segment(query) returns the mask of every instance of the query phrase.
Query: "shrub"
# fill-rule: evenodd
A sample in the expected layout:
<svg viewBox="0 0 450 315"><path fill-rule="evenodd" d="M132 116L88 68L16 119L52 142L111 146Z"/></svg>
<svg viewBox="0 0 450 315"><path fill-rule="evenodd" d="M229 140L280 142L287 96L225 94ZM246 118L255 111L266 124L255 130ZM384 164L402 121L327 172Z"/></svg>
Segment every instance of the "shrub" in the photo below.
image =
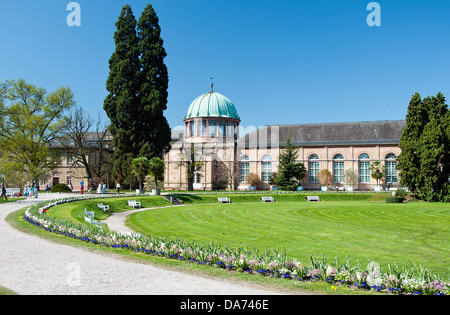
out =
<svg viewBox="0 0 450 315"><path fill-rule="evenodd" d="M247 177L247 183L251 186L255 186L256 189L260 188L262 184L262 182L258 174L253 173L249 173Z"/></svg>
<svg viewBox="0 0 450 315"><path fill-rule="evenodd" d="M396 197L404 198L408 195L408 191L407 193L404 189L398 189L396 192Z"/></svg>
<svg viewBox="0 0 450 315"><path fill-rule="evenodd" d="M402 197L387 197L386 199L386 203L402 203L404 202L404 198Z"/></svg>
<svg viewBox="0 0 450 315"><path fill-rule="evenodd" d="M51 190L52 193L61 192L72 192L72 191L66 184L62 183L59 184L55 185L54 185Z"/></svg>

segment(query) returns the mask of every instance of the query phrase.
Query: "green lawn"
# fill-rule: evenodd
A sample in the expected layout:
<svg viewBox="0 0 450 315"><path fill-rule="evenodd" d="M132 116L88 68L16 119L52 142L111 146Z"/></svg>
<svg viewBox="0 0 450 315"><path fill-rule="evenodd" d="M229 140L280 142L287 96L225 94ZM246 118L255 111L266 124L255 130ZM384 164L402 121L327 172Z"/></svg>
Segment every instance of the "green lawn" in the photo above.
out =
<svg viewBox="0 0 450 315"><path fill-rule="evenodd" d="M232 204L217 204L217 196L185 196L183 201L200 204L181 207L161 209L138 213L131 216L129 223L138 231L157 236L166 236L188 240L220 243L224 245L241 246L250 248L286 250L289 257L309 263L310 254L319 259L322 254L330 260L338 257L340 262L344 262L348 256L354 264L358 259L362 266L373 260L384 267L388 264L410 265L410 263L421 264L450 279L449 261L450 257L450 204L415 202L400 204L389 204L382 202L346 200L346 194L321 194L322 200L337 200L317 203L304 202L304 196L293 195L275 196L276 200L286 200L298 198L298 201L278 201L272 204L260 202L260 196L243 197L231 196ZM368 194L364 198L363 194L350 197L362 200L378 199L382 195Z"/></svg>

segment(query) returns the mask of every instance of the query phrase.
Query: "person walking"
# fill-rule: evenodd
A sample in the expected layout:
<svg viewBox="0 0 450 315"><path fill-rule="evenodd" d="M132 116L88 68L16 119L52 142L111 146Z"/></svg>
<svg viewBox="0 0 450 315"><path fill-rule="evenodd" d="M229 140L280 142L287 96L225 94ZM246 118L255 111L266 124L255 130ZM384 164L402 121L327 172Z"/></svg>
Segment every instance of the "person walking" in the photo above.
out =
<svg viewBox="0 0 450 315"><path fill-rule="evenodd" d="M103 184L101 181L98 185L97 192L97 194L101 194Z"/></svg>
<svg viewBox="0 0 450 315"><path fill-rule="evenodd" d="M120 183L117 183L117 187L116 185L117 189L117 194L120 194L120 187L121 189Z"/></svg>
<svg viewBox="0 0 450 315"><path fill-rule="evenodd" d="M28 186L26 185L24 185L23 193L24 197L28 197Z"/></svg>
<svg viewBox="0 0 450 315"><path fill-rule="evenodd" d="M37 180L34 185L34 198L38 198L39 184L39 183Z"/></svg>
<svg viewBox="0 0 450 315"><path fill-rule="evenodd" d="M105 194L106 192L106 188L107 186L105 182L103 185L103 190L102 194Z"/></svg>
<svg viewBox="0 0 450 315"><path fill-rule="evenodd" d="M1 199L5 198L5 200L8 200L6 193L6 189L3 183L2 182L1 195Z"/></svg>
<svg viewBox="0 0 450 315"><path fill-rule="evenodd" d="M47 184L47 188L46 188L48 193L51 193L51 184L49 181Z"/></svg>
<svg viewBox="0 0 450 315"><path fill-rule="evenodd" d="M80 194L83 195L84 193L84 183L83 179L80 183Z"/></svg>

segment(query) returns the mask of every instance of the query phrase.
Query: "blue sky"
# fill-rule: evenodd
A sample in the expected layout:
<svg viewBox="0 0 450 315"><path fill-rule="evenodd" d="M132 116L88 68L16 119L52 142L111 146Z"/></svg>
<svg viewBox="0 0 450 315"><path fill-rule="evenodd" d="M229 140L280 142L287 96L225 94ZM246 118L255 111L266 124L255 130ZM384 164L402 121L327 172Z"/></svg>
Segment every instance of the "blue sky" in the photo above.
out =
<svg viewBox="0 0 450 315"><path fill-rule="evenodd" d="M244 128L257 127L264 125L404 119L409 101L416 91L425 96L444 93L448 100L450 93L450 40L450 0L409 1L405 0L377 1L381 7L381 27L369 27L366 22L368 0L283 0L277 1L255 0L153 0L152 4L158 15L167 54L166 62L170 76L168 108L165 114L172 128L180 126L190 104L199 95L209 91L210 77L214 77L216 91L230 98L236 106ZM76 100L95 119L100 112L105 120L103 101L107 93L105 86L109 71L108 62L115 48L113 38L116 22L123 5L130 3L137 20L149 1L80 0L82 26L70 27L66 24L68 0L26 0L8 1L0 0L0 81L21 78L52 91L62 86L69 86L75 94Z"/></svg>

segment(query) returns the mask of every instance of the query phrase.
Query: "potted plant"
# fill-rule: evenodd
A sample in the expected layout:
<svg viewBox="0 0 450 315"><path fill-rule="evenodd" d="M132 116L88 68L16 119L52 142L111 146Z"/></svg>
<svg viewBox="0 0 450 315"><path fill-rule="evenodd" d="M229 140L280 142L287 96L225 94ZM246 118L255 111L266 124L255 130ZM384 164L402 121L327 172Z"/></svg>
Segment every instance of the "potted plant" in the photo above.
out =
<svg viewBox="0 0 450 315"><path fill-rule="evenodd" d="M149 160L145 157L141 157L132 160L131 168L131 172L135 175L139 182L139 188L135 190L137 194L143 194L146 192L143 188L142 184L145 179L145 178L149 173L149 164L150 164Z"/></svg>
<svg viewBox="0 0 450 315"><path fill-rule="evenodd" d="M247 177L247 183L248 183L250 187L254 187L253 191L254 190L259 189L262 184L261 180L259 176L260 175L258 175L254 173L249 173Z"/></svg>
<svg viewBox="0 0 450 315"><path fill-rule="evenodd" d="M345 173L344 178L345 176L345 181L347 184L347 188L345 189L349 192L353 192L354 190L354 188L357 184L358 183L359 177L358 173L354 170L347 170Z"/></svg>
<svg viewBox="0 0 450 315"><path fill-rule="evenodd" d="M382 163L382 162L378 160L379 161L374 161L370 166L371 177L377 181L377 185L374 189L374 191L379 192L381 191L381 186L379 186L379 180L383 179L385 175L385 167Z"/></svg>
<svg viewBox="0 0 450 315"><path fill-rule="evenodd" d="M328 191L328 186L332 184L333 178L332 174L331 173L328 169L322 169L318 174L317 176L319 181L321 185L321 190L324 191Z"/></svg>
<svg viewBox="0 0 450 315"><path fill-rule="evenodd" d="M155 184L154 189L152 189L152 194L155 195L160 195L160 189L158 189L158 180L163 180L164 178L165 165L164 161L161 158L157 157L153 157L149 162L149 166L148 170L150 175L154 176Z"/></svg>

